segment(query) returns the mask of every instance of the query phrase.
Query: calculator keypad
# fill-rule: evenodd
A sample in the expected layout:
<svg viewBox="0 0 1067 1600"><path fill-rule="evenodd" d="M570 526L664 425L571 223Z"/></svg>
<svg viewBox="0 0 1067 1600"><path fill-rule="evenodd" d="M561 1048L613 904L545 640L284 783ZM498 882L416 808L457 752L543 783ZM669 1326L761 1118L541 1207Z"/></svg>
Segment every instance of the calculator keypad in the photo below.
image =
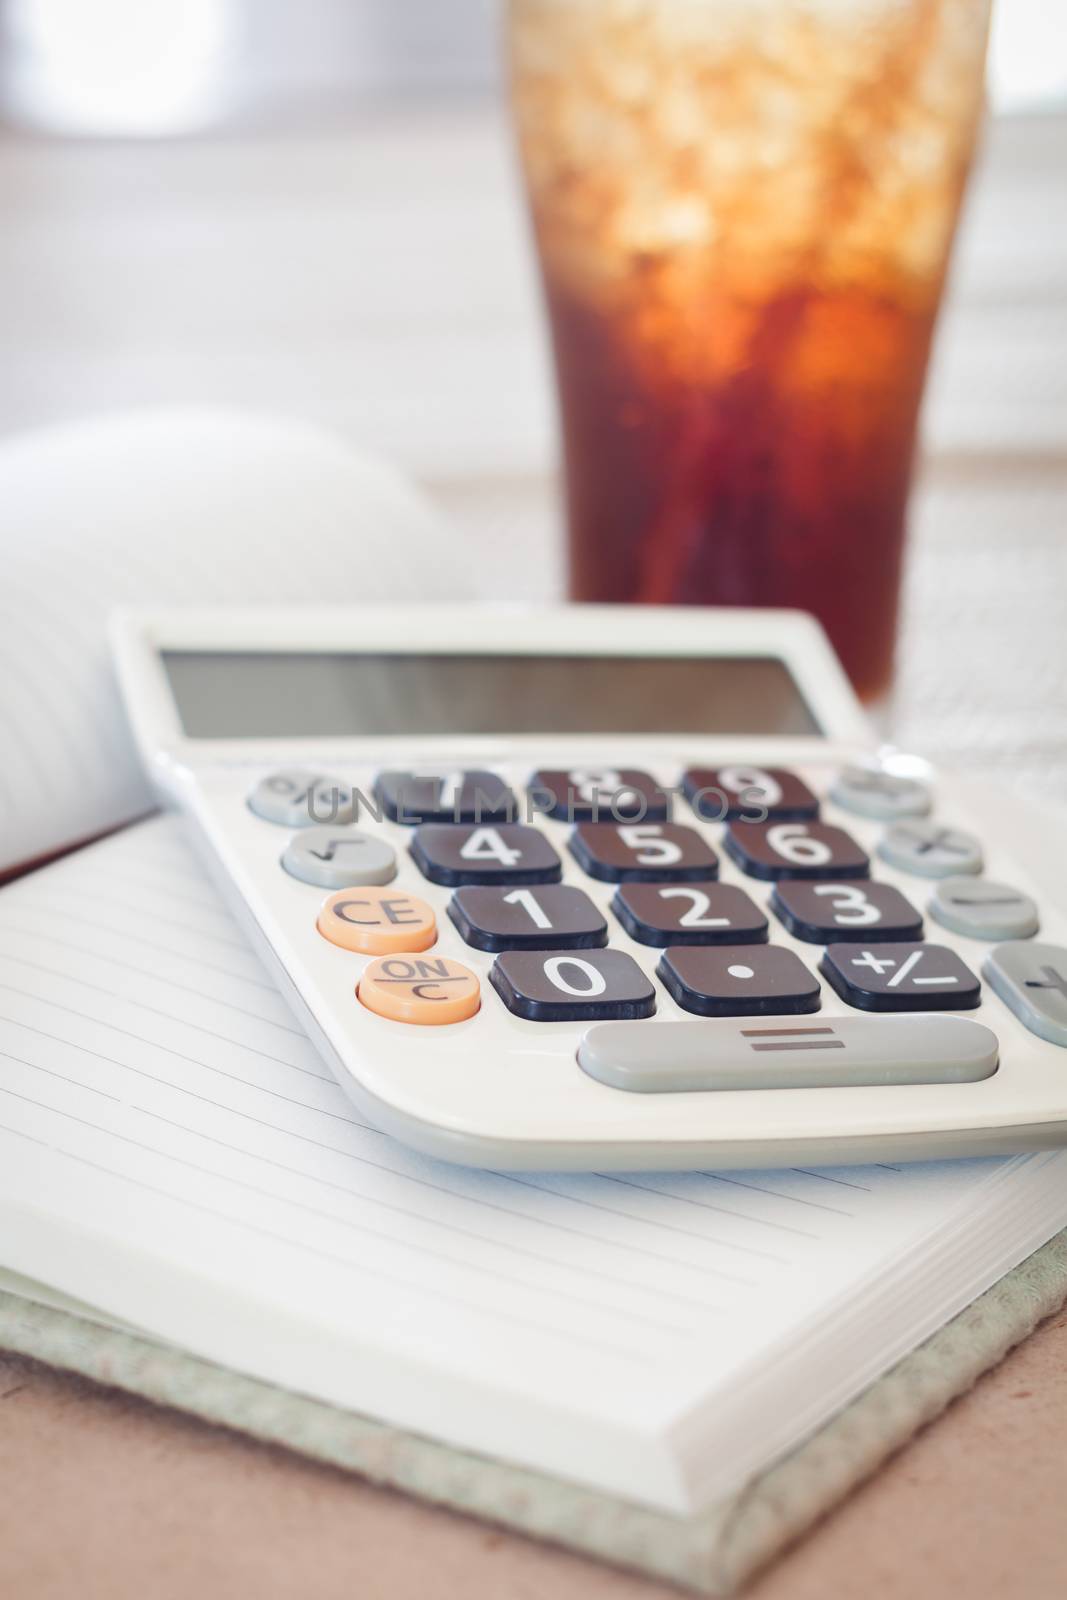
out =
<svg viewBox="0 0 1067 1600"><path fill-rule="evenodd" d="M448 915L467 944L484 951L542 949L578 949L602 947L608 942L607 920L585 892L575 887L561 884L545 884L534 887L470 886L458 889L448 905Z"/></svg>
<svg viewBox="0 0 1067 1600"><path fill-rule="evenodd" d="M765 942L768 935L768 918L740 887L708 881L703 883L667 884L623 883L612 900L612 910L630 937L643 944L659 947L681 944L743 944Z"/></svg>
<svg viewBox="0 0 1067 1600"><path fill-rule="evenodd" d="M873 937L883 940L917 940L922 938L922 916L894 886L864 880L859 882L835 881L816 883L799 880L783 880L776 884L771 900L771 908L794 938L821 945L848 940L868 940Z"/></svg>
<svg viewBox="0 0 1067 1600"><path fill-rule="evenodd" d="M532 776L529 786L530 797L544 814L555 819L574 823L603 820L666 821L670 811L670 798L647 772L636 769L602 769L539 769Z"/></svg>
<svg viewBox="0 0 1067 1600"><path fill-rule="evenodd" d="M695 829L676 823L642 823L629 824L585 823L575 828L570 840L570 850L582 869L594 878L612 882L632 881L645 882L700 880L717 877L718 861L714 852Z"/></svg>
<svg viewBox="0 0 1067 1600"><path fill-rule="evenodd" d="M655 989L633 958L623 951L607 949L580 952L509 951L497 957L490 974L490 981L510 1011L532 1022L622 1020L649 1017L655 1010Z"/></svg>
<svg viewBox="0 0 1067 1600"><path fill-rule="evenodd" d="M282 855L282 864L292 876L304 882L328 889L341 888L352 885L380 885L392 881L397 871L396 855L391 846L379 836L353 828L317 826L301 830L292 836Z"/></svg>
<svg viewBox="0 0 1067 1600"><path fill-rule="evenodd" d="M949 947L933 944L874 943L867 945L836 943L827 948L819 968L843 1000L862 1009L880 1011L971 1009L980 1003L980 980Z"/></svg>
<svg viewBox="0 0 1067 1600"><path fill-rule="evenodd" d="M847 832L837 827L816 822L775 822L761 823L736 822L729 825L724 840L727 852L738 866L749 875L764 880L795 878L810 879L865 878L869 871L869 858Z"/></svg>
<svg viewBox="0 0 1067 1600"><path fill-rule="evenodd" d="M818 817L819 800L798 776L783 769L733 765L719 768L696 767L687 769L683 775L683 791L697 815L710 821L739 820L793 820Z"/></svg>
<svg viewBox="0 0 1067 1600"><path fill-rule="evenodd" d="M655 975L678 1006L700 1018L802 1016L820 1009L823 979L846 1005L866 1013L967 1011L980 1004L981 980L949 946L923 942L923 915L896 886L871 879L869 856L847 830L819 820L819 798L800 777L783 769L739 765L687 769L683 787L699 817L727 819L721 835L729 860L770 892L766 906L735 882L719 882L719 860L703 829L670 822L670 788L639 768L537 769L527 785L532 810L574 824L567 845L589 878L615 886L610 913L630 940L661 952ZM448 920L472 950L492 953L491 986L513 1015L533 1022L630 1022L656 1011L656 988L640 959L608 945L610 922L596 896L566 882L551 828L518 823L516 792L495 772L471 769L449 773L382 771L373 786L385 817L410 828L410 855L427 881L452 889ZM256 816L292 831L280 860L291 877L330 892L317 911L317 929L337 950L371 958L354 990L365 1007L385 1018L423 1026L472 1018L481 1004L480 978L464 964L437 953L440 907L395 885L396 853L382 830L353 825L358 790L317 770L285 768L264 776L247 797ZM930 881L930 917L963 937L999 942L982 969L990 988L1033 1033L1067 1049L1067 950L1036 943L1038 908L1025 892L981 878L982 846L974 835L929 819L930 791L918 781L856 767L839 772L828 798L857 817L887 823L877 855L893 867ZM769 941L768 907L792 939L824 948L817 975L803 952ZM759 1048L796 1051L801 1045L788 1038ZM767 820L744 820L762 806Z"/></svg>
<svg viewBox="0 0 1067 1600"><path fill-rule="evenodd" d="M421 824L412 836L411 853L422 874L432 882L449 886L506 882L511 884L556 883L561 877L561 860L545 835L533 827L517 824L462 826L446 824Z"/></svg>
<svg viewBox="0 0 1067 1600"><path fill-rule="evenodd" d="M770 1015L811 1013L820 1007L820 985L797 955L784 947L770 945L717 948L673 947L665 951L656 970L675 1001L686 1010L705 1016Z"/></svg>
<svg viewBox="0 0 1067 1600"><path fill-rule="evenodd" d="M461 823L512 822L518 814L516 798L509 786L496 774L486 770L469 770L431 775L393 770L380 773L375 785L375 794L385 814L392 821L410 827L424 822Z"/></svg>

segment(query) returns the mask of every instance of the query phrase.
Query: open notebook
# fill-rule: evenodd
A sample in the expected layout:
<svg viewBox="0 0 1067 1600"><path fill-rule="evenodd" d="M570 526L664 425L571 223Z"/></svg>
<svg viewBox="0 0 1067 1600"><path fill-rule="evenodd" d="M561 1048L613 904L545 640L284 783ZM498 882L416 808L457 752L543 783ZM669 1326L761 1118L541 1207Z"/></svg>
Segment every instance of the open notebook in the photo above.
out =
<svg viewBox="0 0 1067 1600"><path fill-rule="evenodd" d="M237 1371L447 1444L678 1517L699 1515L787 1452L875 1377L1067 1222L1067 1153L906 1168L601 1176L487 1174L431 1163L360 1121L288 1011L192 854L179 819L155 818L0 891L0 1265L41 1285L21 1293L75 1297L97 1319L125 1325Z"/></svg>

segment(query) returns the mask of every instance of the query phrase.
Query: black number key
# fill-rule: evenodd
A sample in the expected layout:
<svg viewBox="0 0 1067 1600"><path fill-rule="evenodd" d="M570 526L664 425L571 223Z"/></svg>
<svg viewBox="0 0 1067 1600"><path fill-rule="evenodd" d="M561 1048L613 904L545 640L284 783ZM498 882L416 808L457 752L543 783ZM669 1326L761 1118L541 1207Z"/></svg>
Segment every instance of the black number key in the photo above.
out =
<svg viewBox="0 0 1067 1600"><path fill-rule="evenodd" d="M655 1012L655 990L650 980L628 953L607 949L575 953L512 951L496 957L489 979L511 1012L531 1021L576 1021L623 1020L648 1017Z"/></svg>
<svg viewBox="0 0 1067 1600"><path fill-rule="evenodd" d="M783 880L776 884L769 904L789 932L796 938L823 945L848 940L921 940L923 931L922 916L894 886L867 881L814 883L800 880Z"/></svg>
<svg viewBox="0 0 1067 1600"><path fill-rule="evenodd" d="M816 822L773 822L763 823L733 822L727 829L724 841L727 852L739 867L749 875L763 880L865 878L869 873L869 858L847 832L837 827Z"/></svg>
<svg viewBox="0 0 1067 1600"><path fill-rule="evenodd" d="M714 879L718 871L718 858L695 829L668 823L645 823L623 824L588 823L578 825L570 837L570 849L580 866L594 878L609 881L661 882Z"/></svg>
<svg viewBox="0 0 1067 1600"><path fill-rule="evenodd" d="M672 947L663 953L656 971L675 1001L684 1009L705 1016L768 1015L808 1013L820 1008L820 985L795 953L779 945L715 948Z"/></svg>
<svg viewBox="0 0 1067 1600"><path fill-rule="evenodd" d="M444 824L424 824L417 827L412 837L411 854L423 875L433 882L450 886L501 883L557 883L561 876L561 861L548 839L536 829L523 825L476 826L468 827Z"/></svg>
<svg viewBox="0 0 1067 1600"><path fill-rule="evenodd" d="M627 933L640 943L653 946L722 944L729 945L765 942L768 936L768 919L743 890L734 885L706 882L671 885L631 883L621 885L614 896L612 909Z"/></svg>
<svg viewBox="0 0 1067 1600"><path fill-rule="evenodd" d="M529 786L531 796L541 811L553 818L574 823L590 821L665 821L669 816L670 798L648 773L635 769L570 769L568 770L540 769L533 774Z"/></svg>
<svg viewBox="0 0 1067 1600"><path fill-rule="evenodd" d="M683 775L683 791L698 816L715 821L746 819L750 821L812 819L818 816L818 799L799 777L783 769L765 769L747 765L732 765L718 768L690 768Z"/></svg>
<svg viewBox="0 0 1067 1600"><path fill-rule="evenodd" d="M971 1009L979 1004L981 983L951 948L929 943L916 944L882 943L860 946L854 943L834 943L827 948L819 968L839 995L851 1005L870 1011L911 1011Z"/></svg>
<svg viewBox="0 0 1067 1600"><path fill-rule="evenodd" d="M606 945L608 936L606 919L587 894L575 887L557 884L514 888L473 886L457 889L448 907L448 915L468 945L486 951L591 948Z"/></svg>
<svg viewBox="0 0 1067 1600"><path fill-rule="evenodd" d="M468 770L427 776L404 771L382 771L375 781L375 795L385 814L394 822L412 826L422 822L465 823L514 821L518 814L516 798L506 783L494 773L482 770Z"/></svg>

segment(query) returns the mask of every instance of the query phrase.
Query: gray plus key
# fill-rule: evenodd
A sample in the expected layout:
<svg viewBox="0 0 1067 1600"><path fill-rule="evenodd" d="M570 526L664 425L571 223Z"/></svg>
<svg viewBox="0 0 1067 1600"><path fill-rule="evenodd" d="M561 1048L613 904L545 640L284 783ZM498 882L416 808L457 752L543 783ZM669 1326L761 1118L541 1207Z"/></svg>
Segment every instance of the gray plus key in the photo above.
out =
<svg viewBox="0 0 1067 1600"><path fill-rule="evenodd" d="M983 863L981 844L975 836L967 832L928 821L899 822L889 828L877 848L879 856L889 865L907 873L930 878L943 878L955 875L980 873Z"/></svg>
<svg viewBox="0 0 1067 1600"><path fill-rule="evenodd" d="M939 881L927 908L931 916L943 926L957 933L979 939L1006 940L1031 938L1039 929L1037 906L1028 895L1010 886L968 876L953 876Z"/></svg>
<svg viewBox="0 0 1067 1600"><path fill-rule="evenodd" d="M304 882L331 890L360 885L380 885L390 882L397 873L396 853L383 839L353 828L315 827L302 830L291 838L281 858L283 867L293 876Z"/></svg>
<svg viewBox="0 0 1067 1600"><path fill-rule="evenodd" d="M983 966L983 974L989 985L1030 1031L1056 1045L1067 1046L1067 948L1024 941L1001 944L992 951Z"/></svg>

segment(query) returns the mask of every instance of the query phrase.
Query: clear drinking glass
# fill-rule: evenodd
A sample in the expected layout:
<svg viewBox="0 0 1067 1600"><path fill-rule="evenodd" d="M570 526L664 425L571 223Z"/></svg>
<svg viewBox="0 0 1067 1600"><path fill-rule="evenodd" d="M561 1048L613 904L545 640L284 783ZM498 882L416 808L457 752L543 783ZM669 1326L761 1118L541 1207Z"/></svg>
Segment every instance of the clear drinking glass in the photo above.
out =
<svg viewBox="0 0 1067 1600"><path fill-rule="evenodd" d="M885 689L891 673L905 515L918 414L930 344L981 109L990 0L510 0L510 50L515 111L551 323L562 417L572 596L580 600L800 606L820 616L859 691L870 698Z"/></svg>

